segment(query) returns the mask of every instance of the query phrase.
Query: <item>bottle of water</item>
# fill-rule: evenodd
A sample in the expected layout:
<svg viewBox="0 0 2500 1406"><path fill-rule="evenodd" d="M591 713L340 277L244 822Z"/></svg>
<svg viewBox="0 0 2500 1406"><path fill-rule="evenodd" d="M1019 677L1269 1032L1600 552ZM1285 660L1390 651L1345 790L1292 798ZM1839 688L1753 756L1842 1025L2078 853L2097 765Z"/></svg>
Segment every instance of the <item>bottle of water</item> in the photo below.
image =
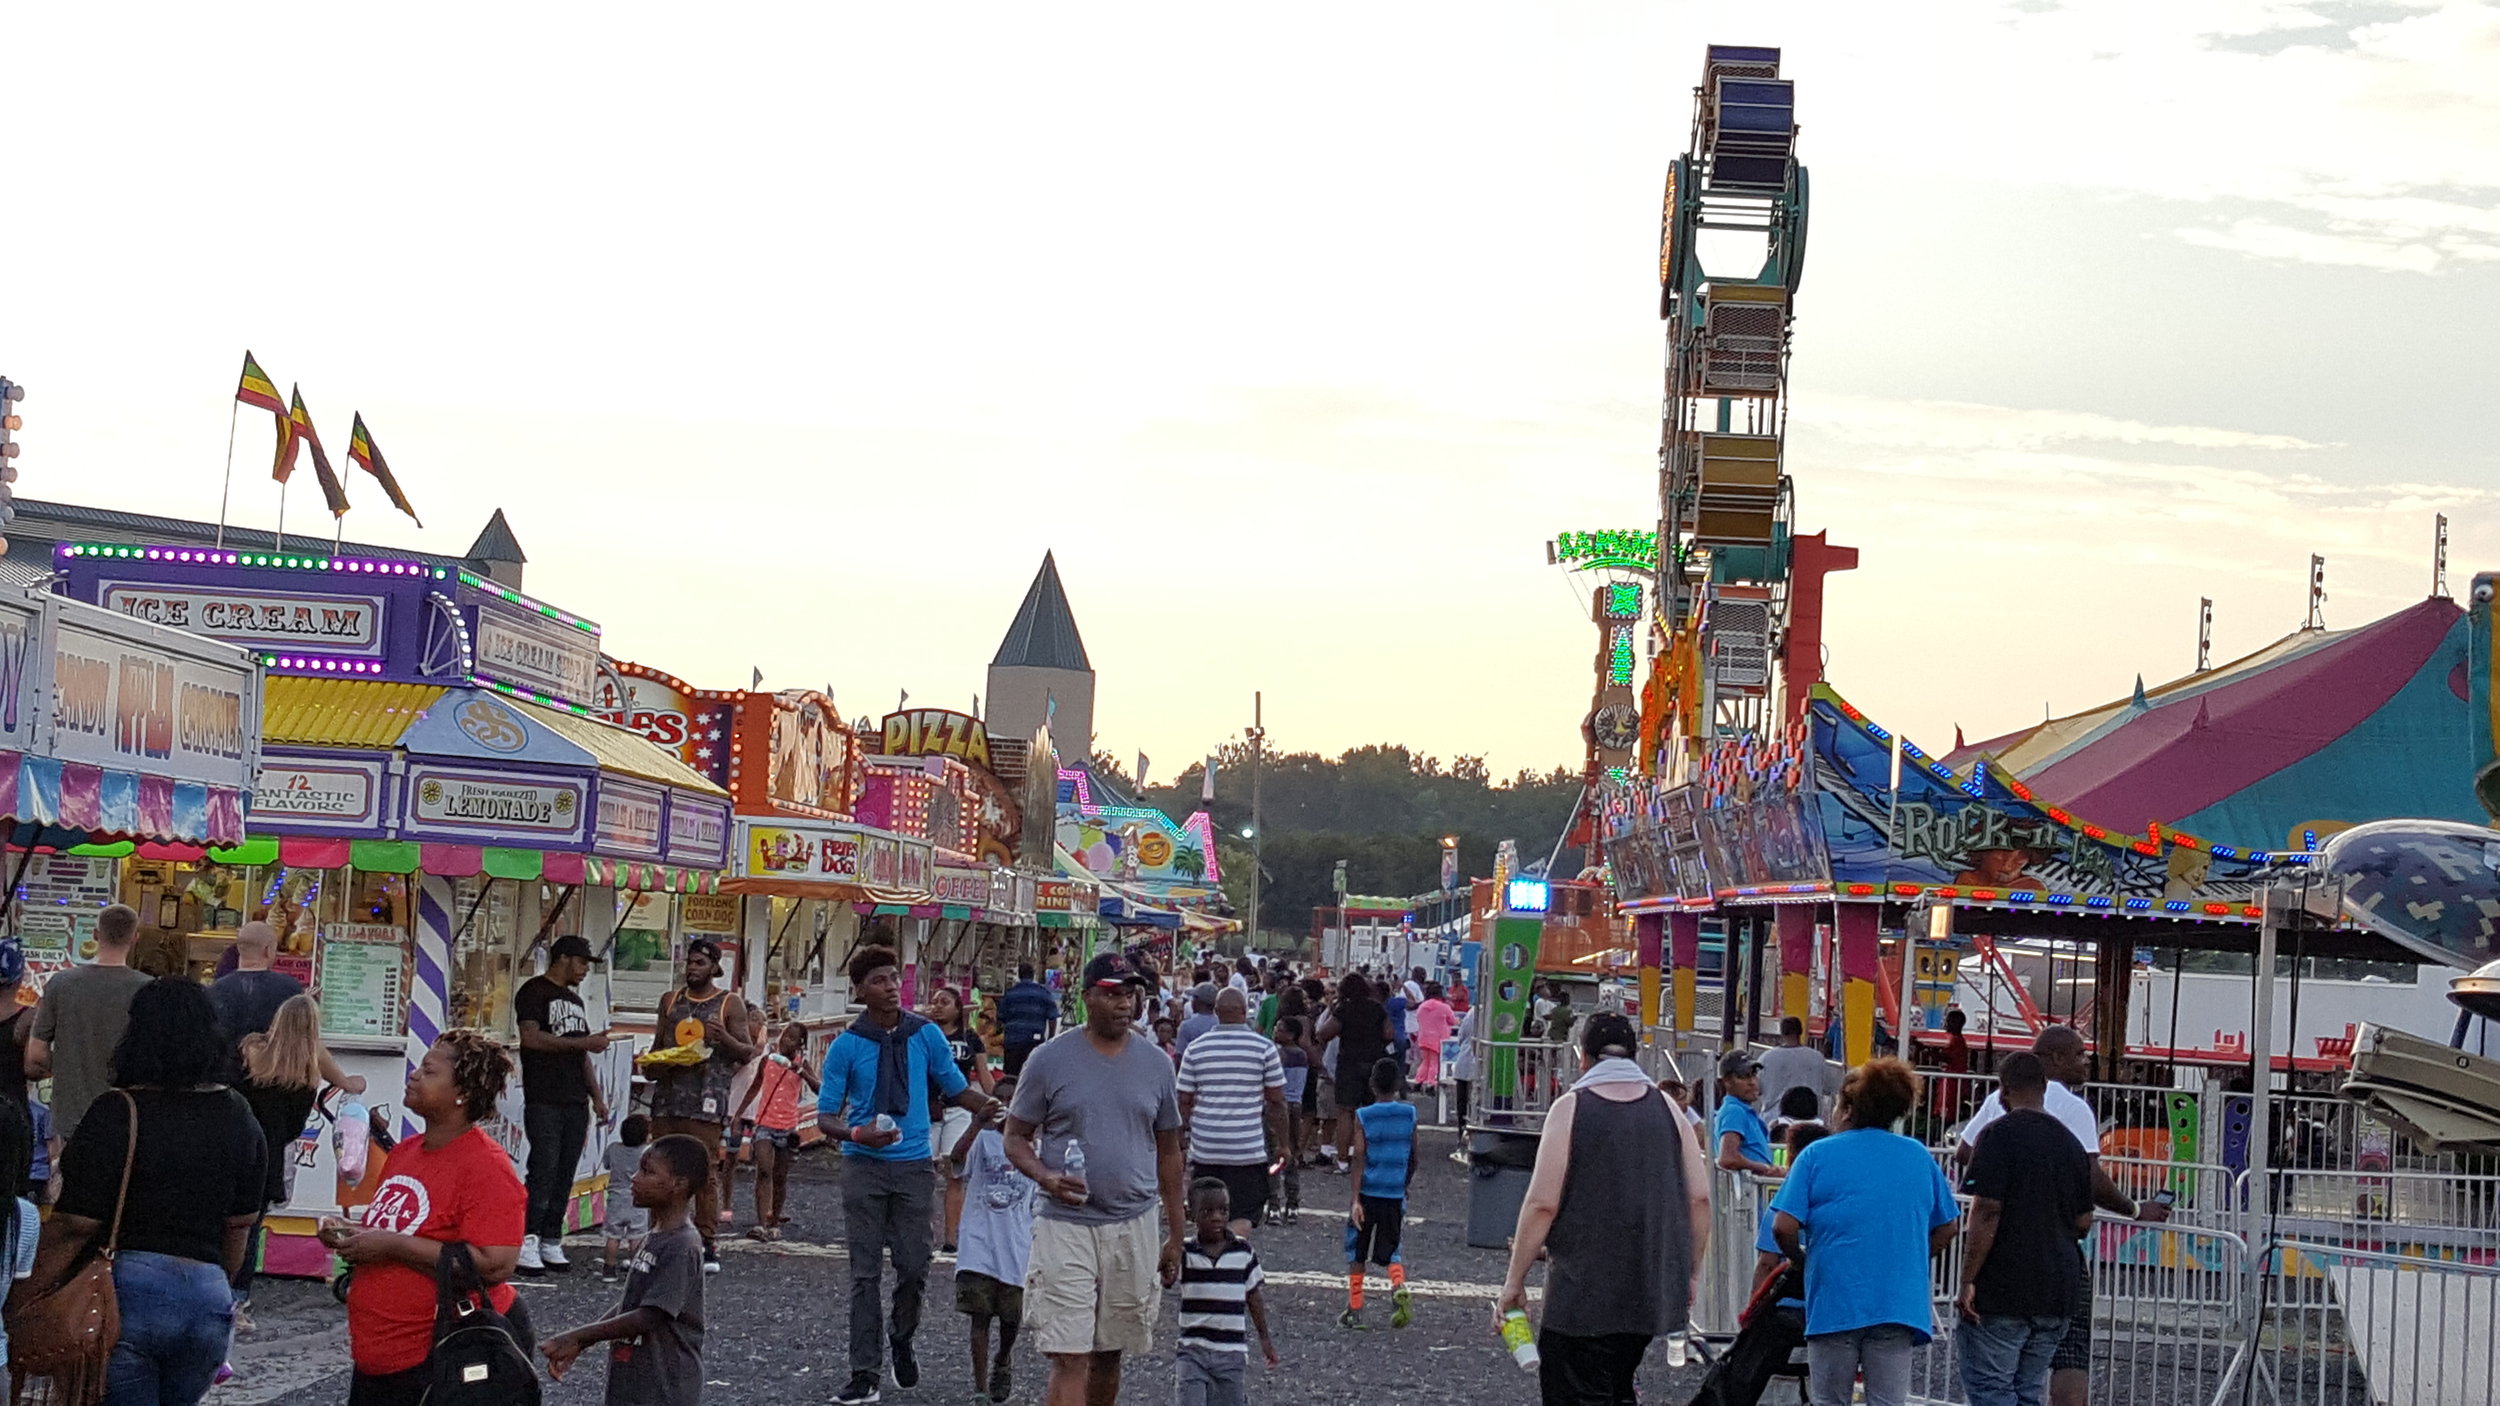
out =
<svg viewBox="0 0 2500 1406"><path fill-rule="evenodd" d="M891 1115L881 1112L874 1117L872 1125L877 1132L881 1134L896 1131L898 1125Z"/></svg>
<svg viewBox="0 0 2500 1406"><path fill-rule="evenodd" d="M1063 1175L1080 1183L1084 1183L1086 1176L1086 1160L1081 1141L1071 1138L1066 1147L1061 1168Z"/></svg>

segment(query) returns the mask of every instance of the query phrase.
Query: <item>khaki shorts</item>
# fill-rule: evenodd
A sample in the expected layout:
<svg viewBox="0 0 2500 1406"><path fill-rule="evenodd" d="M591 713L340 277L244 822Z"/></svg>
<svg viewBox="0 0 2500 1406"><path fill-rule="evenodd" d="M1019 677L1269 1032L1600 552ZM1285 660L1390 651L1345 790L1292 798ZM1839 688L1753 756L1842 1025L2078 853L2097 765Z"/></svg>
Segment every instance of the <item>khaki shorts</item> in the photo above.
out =
<svg viewBox="0 0 2500 1406"><path fill-rule="evenodd" d="M1129 1221L1100 1226L1037 1217L1025 1295L1027 1337L1046 1355L1068 1355L1098 1352L1149 1353L1160 1301L1159 1259L1162 1241L1154 1208Z"/></svg>

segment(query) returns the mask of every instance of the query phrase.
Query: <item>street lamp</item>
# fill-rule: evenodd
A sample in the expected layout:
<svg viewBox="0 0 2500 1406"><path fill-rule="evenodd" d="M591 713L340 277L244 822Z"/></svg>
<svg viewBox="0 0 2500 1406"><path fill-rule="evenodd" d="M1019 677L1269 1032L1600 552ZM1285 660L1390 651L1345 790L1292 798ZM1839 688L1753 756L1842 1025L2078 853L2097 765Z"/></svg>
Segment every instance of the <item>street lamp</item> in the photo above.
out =
<svg viewBox="0 0 2500 1406"><path fill-rule="evenodd" d="M1254 723L1245 736L1251 747L1252 786L1253 790L1251 824L1243 829L1243 836L1253 840L1252 870L1249 897L1249 944L1255 946L1260 936L1260 904L1263 875L1261 800L1261 780L1264 736L1262 695L1254 691Z"/></svg>

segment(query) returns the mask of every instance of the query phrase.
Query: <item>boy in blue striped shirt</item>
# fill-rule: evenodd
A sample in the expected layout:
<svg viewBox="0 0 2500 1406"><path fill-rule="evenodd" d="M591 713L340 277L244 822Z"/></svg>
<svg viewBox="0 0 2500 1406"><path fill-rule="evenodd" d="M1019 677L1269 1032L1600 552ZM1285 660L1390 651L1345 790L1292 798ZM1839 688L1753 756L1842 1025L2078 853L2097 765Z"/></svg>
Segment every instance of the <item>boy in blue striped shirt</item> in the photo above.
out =
<svg viewBox="0 0 2500 1406"><path fill-rule="evenodd" d="M1400 1246L1405 1203L1414 1168L1417 1111L1402 1097L1403 1069L1397 1058L1377 1060L1369 1076L1373 1103L1357 1110L1350 1176L1357 1192L1349 1213L1348 1262L1348 1307L1340 1317L1340 1327L1363 1329L1365 1259L1387 1270L1392 1288L1392 1328L1406 1328L1413 1318Z"/></svg>

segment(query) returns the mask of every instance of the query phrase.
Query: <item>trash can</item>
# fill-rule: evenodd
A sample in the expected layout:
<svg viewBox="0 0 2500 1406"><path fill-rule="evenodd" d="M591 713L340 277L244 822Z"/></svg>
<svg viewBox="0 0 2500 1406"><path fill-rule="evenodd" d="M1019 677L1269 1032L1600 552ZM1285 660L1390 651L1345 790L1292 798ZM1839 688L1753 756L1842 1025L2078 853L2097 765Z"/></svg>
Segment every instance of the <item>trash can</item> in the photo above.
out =
<svg viewBox="0 0 2500 1406"><path fill-rule="evenodd" d="M1470 1171L1466 1244L1472 1247L1498 1248L1507 1245L1515 1228L1518 1214L1530 1181L1539 1140L1536 1135L1477 1130L1467 1134Z"/></svg>

